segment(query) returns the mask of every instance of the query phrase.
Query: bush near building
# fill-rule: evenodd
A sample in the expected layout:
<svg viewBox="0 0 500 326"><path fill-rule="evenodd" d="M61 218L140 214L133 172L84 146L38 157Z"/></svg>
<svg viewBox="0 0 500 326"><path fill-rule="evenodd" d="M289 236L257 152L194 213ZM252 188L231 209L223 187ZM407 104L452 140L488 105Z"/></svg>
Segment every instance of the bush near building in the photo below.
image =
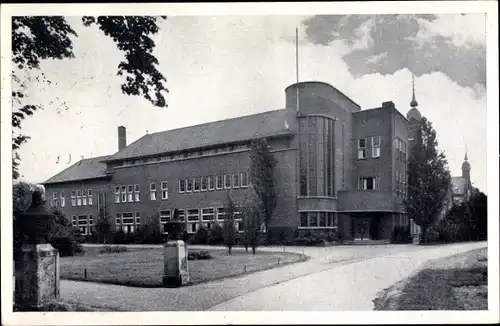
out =
<svg viewBox="0 0 500 326"><path fill-rule="evenodd" d="M392 231L391 236L391 242L397 244L402 244L411 243L412 241L410 227L409 225L407 226L395 226Z"/></svg>

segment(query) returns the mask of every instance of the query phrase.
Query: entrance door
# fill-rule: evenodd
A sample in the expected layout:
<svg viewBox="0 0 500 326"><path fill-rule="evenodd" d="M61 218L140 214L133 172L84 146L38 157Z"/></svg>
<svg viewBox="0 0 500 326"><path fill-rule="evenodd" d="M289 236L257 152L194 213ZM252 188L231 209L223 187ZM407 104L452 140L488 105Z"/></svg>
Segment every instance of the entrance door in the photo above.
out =
<svg viewBox="0 0 500 326"><path fill-rule="evenodd" d="M356 240L370 240L370 220L365 218L355 218L354 220L353 218L354 226L353 224L354 238Z"/></svg>

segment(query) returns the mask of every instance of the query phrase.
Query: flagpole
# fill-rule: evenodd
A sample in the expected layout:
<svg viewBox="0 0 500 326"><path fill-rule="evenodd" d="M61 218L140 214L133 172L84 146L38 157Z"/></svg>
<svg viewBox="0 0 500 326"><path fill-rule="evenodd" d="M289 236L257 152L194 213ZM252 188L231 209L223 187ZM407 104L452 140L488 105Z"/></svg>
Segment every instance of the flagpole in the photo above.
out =
<svg viewBox="0 0 500 326"><path fill-rule="evenodd" d="M296 29L296 53L296 84L297 82L296 89L296 104L297 114L299 114L299 90L298 86L299 80L299 60L298 41L298 26Z"/></svg>

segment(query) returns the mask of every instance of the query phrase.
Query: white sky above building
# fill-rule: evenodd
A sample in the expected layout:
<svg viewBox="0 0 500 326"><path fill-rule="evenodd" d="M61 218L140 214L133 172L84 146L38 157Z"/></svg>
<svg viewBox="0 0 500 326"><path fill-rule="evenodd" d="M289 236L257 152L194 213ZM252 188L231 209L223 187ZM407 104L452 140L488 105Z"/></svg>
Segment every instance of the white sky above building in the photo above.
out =
<svg viewBox="0 0 500 326"><path fill-rule="evenodd" d="M486 193L486 96L484 79L485 71L485 16L480 14L437 15L432 19L403 16L396 21L385 17L352 16L340 21L331 18L304 16L198 16L172 17L160 22L160 33L154 37L157 45L154 53L160 62L159 68L166 77L169 90L167 108L155 108L143 98L123 95L120 90L121 78L116 75L117 67L123 56L112 41L94 27L83 27L78 16L67 18L79 36L74 39L74 60L43 61L41 69L52 83L40 89L34 81L29 86L29 96L47 108L23 122L23 131L32 137L20 150L22 179L31 182L42 182L80 159L111 154L117 151L117 126L126 126L128 144L148 133L281 108L285 105L284 88L295 82L295 28L299 26L299 68L301 81L316 80L330 83L366 109L380 106L383 101L393 101L400 112L406 116L411 98L411 69L415 74L416 95L421 113L431 120L438 134L439 148L445 151L452 175L460 175L466 144L470 163L472 183ZM61 106L65 101L68 109Z"/></svg>

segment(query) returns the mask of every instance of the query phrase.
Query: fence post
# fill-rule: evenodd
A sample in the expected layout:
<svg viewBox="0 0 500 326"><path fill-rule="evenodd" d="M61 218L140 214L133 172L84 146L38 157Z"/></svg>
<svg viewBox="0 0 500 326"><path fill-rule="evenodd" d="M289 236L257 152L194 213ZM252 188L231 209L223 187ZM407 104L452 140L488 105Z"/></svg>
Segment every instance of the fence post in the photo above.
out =
<svg viewBox="0 0 500 326"><path fill-rule="evenodd" d="M85 267L84 272L84 278L87 279L87 270Z"/></svg>

